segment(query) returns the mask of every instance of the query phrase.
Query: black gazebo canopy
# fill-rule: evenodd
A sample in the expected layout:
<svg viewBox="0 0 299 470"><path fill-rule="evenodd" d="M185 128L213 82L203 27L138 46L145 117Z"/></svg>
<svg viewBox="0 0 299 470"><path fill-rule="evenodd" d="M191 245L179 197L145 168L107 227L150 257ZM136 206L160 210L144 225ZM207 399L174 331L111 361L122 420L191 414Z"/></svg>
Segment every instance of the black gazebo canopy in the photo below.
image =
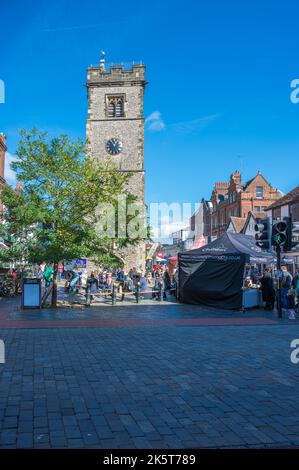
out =
<svg viewBox="0 0 299 470"><path fill-rule="evenodd" d="M214 307L229 309L237 309L242 307L242 289L245 263L272 264L275 259L275 254L266 252L256 246L255 241L252 237L241 234L226 232L224 235L213 242L203 247L185 252L179 253L178 258L179 280L179 301L192 304L202 304Z"/></svg>

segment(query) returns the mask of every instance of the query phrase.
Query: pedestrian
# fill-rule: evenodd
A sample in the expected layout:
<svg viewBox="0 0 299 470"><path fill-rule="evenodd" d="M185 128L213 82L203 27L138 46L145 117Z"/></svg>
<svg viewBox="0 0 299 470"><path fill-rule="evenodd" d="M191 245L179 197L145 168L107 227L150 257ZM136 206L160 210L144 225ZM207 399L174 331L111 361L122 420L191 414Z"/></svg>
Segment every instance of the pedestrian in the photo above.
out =
<svg viewBox="0 0 299 470"><path fill-rule="evenodd" d="M122 268L119 272L118 270L117 277L117 281L122 282L124 282L125 278L125 273L123 269Z"/></svg>
<svg viewBox="0 0 299 470"><path fill-rule="evenodd" d="M265 268L264 274L260 280L263 300L265 303L265 310L272 310L274 309L275 299L275 292L272 274L271 275L271 271L269 268Z"/></svg>
<svg viewBox="0 0 299 470"><path fill-rule="evenodd" d="M255 264L251 266L250 275L252 283L253 284L257 284L261 276L260 272L256 264Z"/></svg>
<svg viewBox="0 0 299 470"><path fill-rule="evenodd" d="M112 286L112 274L109 270L107 273L106 284L106 286L107 290L111 290Z"/></svg>
<svg viewBox="0 0 299 470"><path fill-rule="evenodd" d="M45 287L48 288L52 282L53 270L52 264L47 264L44 271L43 277L45 281Z"/></svg>
<svg viewBox="0 0 299 470"><path fill-rule="evenodd" d="M291 287L287 295L287 300L288 314L289 312L288 318L294 320L292 319L296 319L295 308L295 295L296 297L295 289L292 287Z"/></svg>
<svg viewBox="0 0 299 470"><path fill-rule="evenodd" d="M61 281L62 277L62 275L64 268L62 263L59 263L58 267L57 278L58 281Z"/></svg>
<svg viewBox="0 0 299 470"><path fill-rule="evenodd" d="M98 288L98 281L95 275L94 271L92 271L90 276L87 281L87 284L90 290L90 303L92 303L94 299L94 294L97 292Z"/></svg>
<svg viewBox="0 0 299 470"><path fill-rule="evenodd" d="M166 298L166 292L170 290L171 285L171 281L168 268L167 270L166 268L163 275L165 295Z"/></svg>
<svg viewBox="0 0 299 470"><path fill-rule="evenodd" d="M81 286L83 289L87 289L86 288L87 283L88 275L87 269L83 269L83 271L81 275Z"/></svg>
<svg viewBox="0 0 299 470"><path fill-rule="evenodd" d="M38 266L38 268L36 276L38 279L42 279L43 277L44 272L43 271L41 266Z"/></svg>
<svg viewBox="0 0 299 470"><path fill-rule="evenodd" d="M134 284L132 279L129 275L125 277L127 278L126 279L124 285L125 283L125 291L129 292L133 292L134 288Z"/></svg>
<svg viewBox="0 0 299 470"><path fill-rule="evenodd" d="M162 275L156 277L155 281L153 297L154 298L159 301L160 300L162 300L161 297L161 292L164 300L166 300L165 283Z"/></svg>
<svg viewBox="0 0 299 470"><path fill-rule="evenodd" d="M78 284L79 278L80 277L78 272L73 271L73 275L69 283L69 290L70 292L74 292L77 282Z"/></svg>
<svg viewBox="0 0 299 470"><path fill-rule="evenodd" d="M152 282L152 274L150 270L147 270L146 274L147 284L149 286L151 286Z"/></svg>
<svg viewBox="0 0 299 470"><path fill-rule="evenodd" d="M136 267L133 267L131 271L130 269L130 276L133 282L135 287L136 287L138 282L139 282L140 278L140 275L137 271Z"/></svg>
<svg viewBox="0 0 299 470"><path fill-rule="evenodd" d="M288 309L288 302L287 297L288 293L291 288L292 284L292 279L293 281L291 274L287 271L287 267L282 265L281 270L281 290L282 304L282 308L287 309Z"/></svg>
<svg viewBox="0 0 299 470"><path fill-rule="evenodd" d="M295 291L297 301L296 308L299 314L299 269L297 269L295 275L293 279L292 285Z"/></svg>
<svg viewBox="0 0 299 470"><path fill-rule="evenodd" d="M142 299L145 298L147 289L148 289L147 277L143 274L145 273L141 273L140 276L139 283L140 293L143 294L140 298Z"/></svg>
<svg viewBox="0 0 299 470"><path fill-rule="evenodd" d="M103 290L104 286L103 276L103 272L101 270L99 273L98 280L98 284L100 289Z"/></svg>
<svg viewBox="0 0 299 470"><path fill-rule="evenodd" d="M13 285L13 289L15 294L18 294L18 274L16 269L13 269L11 274L12 274Z"/></svg>

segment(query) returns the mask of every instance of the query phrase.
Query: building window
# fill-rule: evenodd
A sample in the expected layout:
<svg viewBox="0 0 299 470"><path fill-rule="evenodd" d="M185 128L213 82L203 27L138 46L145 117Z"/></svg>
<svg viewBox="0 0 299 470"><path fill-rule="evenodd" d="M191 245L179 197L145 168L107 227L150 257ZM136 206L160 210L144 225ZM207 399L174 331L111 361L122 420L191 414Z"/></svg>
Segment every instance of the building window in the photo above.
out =
<svg viewBox="0 0 299 470"><path fill-rule="evenodd" d="M114 95L107 97L106 108L106 113L107 117L111 118L115 118L124 117L124 96Z"/></svg>
<svg viewBox="0 0 299 470"><path fill-rule="evenodd" d="M262 199L263 197L263 187L261 186L257 186L256 189L256 198L258 199Z"/></svg>
<svg viewBox="0 0 299 470"><path fill-rule="evenodd" d="M279 208L274 208L272 211L272 215L273 219L280 219L281 217L281 207L277 207Z"/></svg>
<svg viewBox="0 0 299 470"><path fill-rule="evenodd" d="M254 211L256 212L260 212L261 211L261 207L259 206L254 206Z"/></svg>
<svg viewBox="0 0 299 470"><path fill-rule="evenodd" d="M292 217L293 222L298 222L299 220L299 202L292 204L290 208L290 212Z"/></svg>

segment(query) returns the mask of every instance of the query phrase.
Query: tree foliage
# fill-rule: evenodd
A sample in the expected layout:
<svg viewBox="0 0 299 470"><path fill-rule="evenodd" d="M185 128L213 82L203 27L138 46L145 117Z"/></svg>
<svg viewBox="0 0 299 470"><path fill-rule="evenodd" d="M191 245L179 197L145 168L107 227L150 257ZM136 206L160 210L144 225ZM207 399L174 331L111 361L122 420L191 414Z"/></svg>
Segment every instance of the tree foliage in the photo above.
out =
<svg viewBox="0 0 299 470"><path fill-rule="evenodd" d="M98 206L106 203L114 206L116 215L118 208L118 196L126 194L128 204L136 198L126 190L130 174L119 172L111 163L95 164L90 157L85 154L85 143L79 140L73 142L65 135L49 138L47 134L36 130L28 131L22 130L15 161L10 165L16 173L18 181L23 184L23 192L17 192L8 186L2 191L1 198L5 207L3 230L6 238L11 242L8 250L2 250L2 259L21 260L25 259L29 262L54 262L54 279L55 281L59 261L76 259L82 257L94 257L98 259L102 257L107 261L111 256L111 262L116 262L115 241L119 227L115 224L115 237L99 235L95 229L100 217ZM139 237L130 239L126 233L119 238L118 243L122 245L139 242ZM126 222L135 217L127 213ZM56 302L56 292L52 301Z"/></svg>

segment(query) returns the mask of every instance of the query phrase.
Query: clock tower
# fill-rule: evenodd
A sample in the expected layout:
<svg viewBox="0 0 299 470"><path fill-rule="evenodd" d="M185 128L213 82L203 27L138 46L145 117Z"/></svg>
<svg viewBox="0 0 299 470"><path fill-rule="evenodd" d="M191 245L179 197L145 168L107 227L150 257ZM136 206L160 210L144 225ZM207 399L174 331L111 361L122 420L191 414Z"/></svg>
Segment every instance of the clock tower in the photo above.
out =
<svg viewBox="0 0 299 470"><path fill-rule="evenodd" d="M134 64L128 68L121 65L115 65L105 66L105 55L103 51L99 65L89 67L87 73L88 113L86 129L87 145L88 152L96 162L112 161L120 172L131 172L128 187L129 192L137 196L137 201L144 204L144 130L143 101L144 89L146 84L145 75L145 64ZM137 245L130 245L116 252L123 261L125 270L135 267L140 270L145 270L145 240Z"/></svg>

